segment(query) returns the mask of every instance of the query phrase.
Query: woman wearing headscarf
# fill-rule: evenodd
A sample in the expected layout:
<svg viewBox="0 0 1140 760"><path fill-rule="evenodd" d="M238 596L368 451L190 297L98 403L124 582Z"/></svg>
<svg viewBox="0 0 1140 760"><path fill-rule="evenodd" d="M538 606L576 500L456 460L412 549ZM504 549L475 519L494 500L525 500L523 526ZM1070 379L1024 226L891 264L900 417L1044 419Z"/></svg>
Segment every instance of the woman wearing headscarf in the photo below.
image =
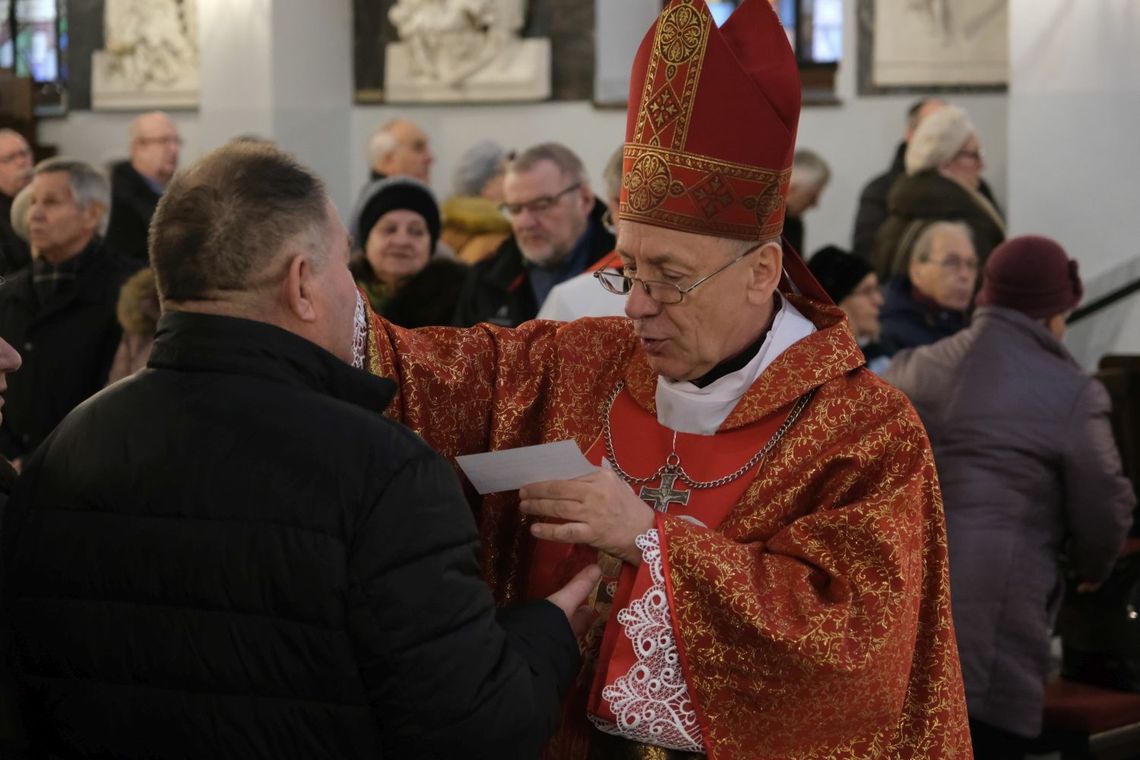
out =
<svg viewBox="0 0 1140 760"><path fill-rule="evenodd" d="M889 216L877 233L872 254L872 264L881 281L886 281L907 270L910 252L919 236L928 225L936 221L961 220L970 227L979 263L983 265L991 250L1005 239L1005 223L997 206L978 190L985 165L976 129L964 111L954 106L946 106L925 117L908 144L905 157L906 175L895 182L888 197Z"/></svg>
<svg viewBox="0 0 1140 760"><path fill-rule="evenodd" d="M365 189L352 229L363 254L352 261L350 268L357 283L367 294L374 311L400 326L413 327L450 324L459 293L466 276L466 266L435 254L441 228L439 209L429 187L406 176L375 181Z"/></svg>

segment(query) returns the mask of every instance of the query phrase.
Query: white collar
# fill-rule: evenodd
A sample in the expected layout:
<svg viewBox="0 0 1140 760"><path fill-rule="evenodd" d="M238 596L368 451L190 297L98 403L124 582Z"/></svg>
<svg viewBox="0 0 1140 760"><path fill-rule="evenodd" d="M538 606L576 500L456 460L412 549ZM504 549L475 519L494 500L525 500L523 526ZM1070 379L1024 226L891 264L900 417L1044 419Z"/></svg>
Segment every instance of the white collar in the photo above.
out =
<svg viewBox="0 0 1140 760"><path fill-rule="evenodd" d="M703 435L713 435L747 391L773 362L792 345L815 332L816 327L779 293L776 315L771 328L756 355L741 369L728 374L701 388L687 381L671 381L659 375L656 393L657 420L661 425L679 432Z"/></svg>

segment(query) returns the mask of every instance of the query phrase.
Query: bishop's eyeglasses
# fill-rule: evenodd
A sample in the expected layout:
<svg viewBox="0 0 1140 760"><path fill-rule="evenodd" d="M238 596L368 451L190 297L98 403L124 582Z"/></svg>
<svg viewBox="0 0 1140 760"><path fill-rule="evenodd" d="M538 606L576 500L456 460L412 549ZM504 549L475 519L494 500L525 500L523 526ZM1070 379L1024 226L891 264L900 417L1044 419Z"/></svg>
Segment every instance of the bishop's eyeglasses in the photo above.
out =
<svg viewBox="0 0 1140 760"><path fill-rule="evenodd" d="M762 243L742 253L719 268L685 288L670 282L653 280L647 280L627 275L624 271L614 270L598 270L593 275L607 291L619 295L629 295L635 282L641 286L648 297L661 305L674 305L682 302L685 295L716 275L724 271L751 253L762 248Z"/></svg>

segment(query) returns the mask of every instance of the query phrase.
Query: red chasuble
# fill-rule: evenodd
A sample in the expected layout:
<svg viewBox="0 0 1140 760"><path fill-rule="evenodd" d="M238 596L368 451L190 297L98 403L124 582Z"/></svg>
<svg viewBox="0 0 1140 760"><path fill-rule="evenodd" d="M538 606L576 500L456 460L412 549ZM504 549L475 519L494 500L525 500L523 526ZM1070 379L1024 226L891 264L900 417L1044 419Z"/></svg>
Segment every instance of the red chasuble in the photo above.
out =
<svg viewBox="0 0 1140 760"><path fill-rule="evenodd" d="M922 426L904 396L868 372L840 311L794 296L788 298L819 330L790 347L761 375L714 435L716 462L701 462L689 436L678 438L682 463L697 481L731 473L754 452L761 433L730 443L736 432L771 423L806 393L812 394L801 415L758 467L733 482L737 490L722 501L710 493L690 497L694 507L723 513L700 525L672 513L659 518L657 530L672 630L705 748L711 758L969 758L970 754L965 702L951 623L944 522L932 455ZM613 318L560 323L532 322L513 330L484 325L465 330L435 327L411 332L375 319L369 338L369 368L398 382L399 391L387 411L448 456L569 439L588 452L602 439L607 402L619 382L634 414L654 422L656 380L627 320ZM481 498L477 514L484 546L483 571L501 604L554 588L588 550L535 545L518 510L517 492ZM599 641L596 658L590 657L563 726L548 746L547 758L586 760L606 736L586 719L587 702L596 677L612 683L622 670L616 642L604 664ZM662 437L614 430L617 463L633 476L644 476L662 464ZM621 639L615 612L604 625L612 643ZM548 551L572 559L551 564Z"/></svg>

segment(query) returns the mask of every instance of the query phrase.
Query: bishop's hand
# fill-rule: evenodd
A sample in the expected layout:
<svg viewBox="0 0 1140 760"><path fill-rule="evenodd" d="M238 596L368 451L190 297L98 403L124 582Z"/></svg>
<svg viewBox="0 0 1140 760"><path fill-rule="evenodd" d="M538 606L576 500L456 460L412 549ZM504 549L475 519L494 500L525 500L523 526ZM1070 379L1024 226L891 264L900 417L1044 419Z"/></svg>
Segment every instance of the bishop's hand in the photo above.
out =
<svg viewBox="0 0 1140 760"><path fill-rule="evenodd" d="M522 513L536 517L559 519L562 523L538 522L531 525L531 534L538 539L569 543L586 544L635 565L640 564L641 554L635 543L635 538L653 528L655 523L655 512L643 501L612 471L600 469L591 474L572 480L549 481L528 485L520 490Z"/></svg>

